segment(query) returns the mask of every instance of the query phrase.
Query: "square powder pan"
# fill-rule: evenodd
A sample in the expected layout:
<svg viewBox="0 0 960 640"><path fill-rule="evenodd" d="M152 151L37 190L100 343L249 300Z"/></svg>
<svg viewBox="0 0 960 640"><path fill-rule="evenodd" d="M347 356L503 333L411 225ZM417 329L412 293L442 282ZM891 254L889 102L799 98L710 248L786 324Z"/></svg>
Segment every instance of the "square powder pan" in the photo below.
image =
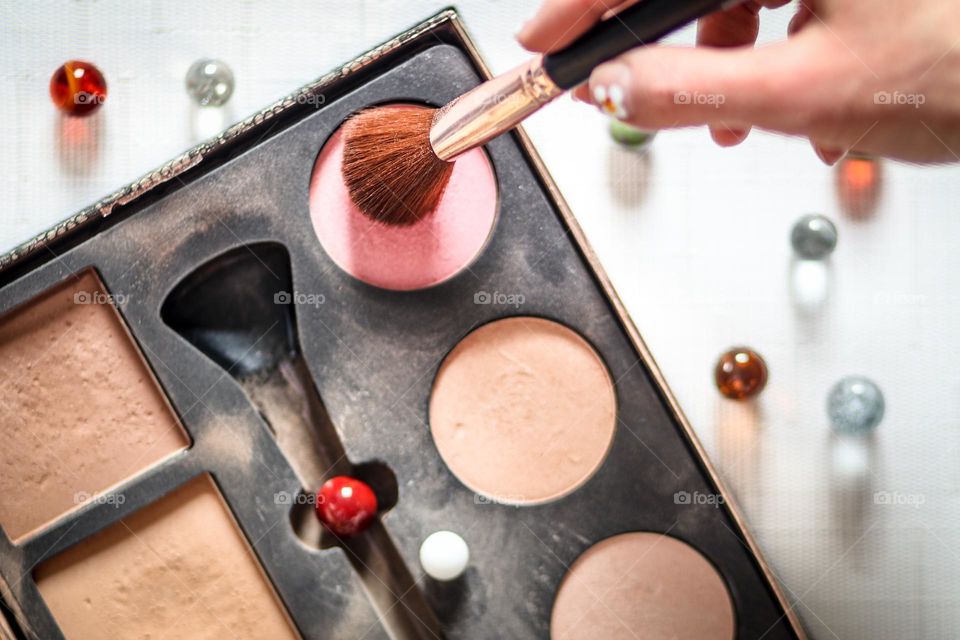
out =
<svg viewBox="0 0 960 640"><path fill-rule="evenodd" d="M489 75L455 12L447 10L302 89L75 216L0 259L0 313L85 267L95 265L109 288L132 296L123 313L195 443L192 449L133 483L120 510L106 504L82 511L19 549L0 539L0 574L13 588L13 601L44 637L60 637L30 578L18 581L24 570L159 497L203 470L211 471L293 618L306 637L355 637L377 622L340 551L308 552L285 523L269 527L286 513L272 495L299 490L295 475L242 390L217 367L160 322L159 309L169 291L191 270L237 245L267 241L282 243L290 253L295 290L325 295L324 306L296 308L302 351L352 461L383 460L398 474L400 503L384 518L387 528L416 578L419 541L436 529L469 530L473 567L451 588L425 582L423 590L452 638L547 637L553 597L566 569L589 545L626 530L667 531L699 549L718 569L730 588L741 637L802 638L803 632L640 337L545 168L521 130L487 145L500 186L500 212L487 247L467 271L431 289L398 294L362 284L338 269L320 247L310 223L307 191L313 162L323 143L349 114L369 104L398 101L443 104ZM523 292L527 300L519 313L553 319L579 332L597 349L617 383L619 426L606 461L593 478L567 498L533 508L481 503L444 467L426 426L431 384L441 360L474 326L516 313L512 308L472 304L479 289ZM723 505L676 505L675 492L723 493ZM198 408L192 391L217 384ZM405 390L399 407L393 389Z"/></svg>

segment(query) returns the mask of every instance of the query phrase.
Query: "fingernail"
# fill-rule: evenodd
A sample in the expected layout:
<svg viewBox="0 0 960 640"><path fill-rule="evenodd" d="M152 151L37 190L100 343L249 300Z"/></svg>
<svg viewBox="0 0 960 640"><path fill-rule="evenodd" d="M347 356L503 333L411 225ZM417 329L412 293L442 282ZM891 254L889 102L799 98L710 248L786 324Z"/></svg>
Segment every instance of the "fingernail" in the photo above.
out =
<svg viewBox="0 0 960 640"><path fill-rule="evenodd" d="M514 37L518 42L523 43L525 40L530 27L530 22L528 21L521 25L520 29L514 34Z"/></svg>
<svg viewBox="0 0 960 640"><path fill-rule="evenodd" d="M793 36L805 27L814 14L805 5L801 5L801 7L793 17L788 24L788 36Z"/></svg>
<svg viewBox="0 0 960 640"><path fill-rule="evenodd" d="M538 6L523 22L519 30L515 34L515 39L522 43L529 37L529 33L532 29L534 22L534 20L539 13L540 9Z"/></svg>
<svg viewBox="0 0 960 640"><path fill-rule="evenodd" d="M601 111L618 119L624 120L630 117L630 106L629 102L631 75L629 69L624 63L614 62L601 65L591 74L590 83L590 97L592 101Z"/></svg>
<svg viewBox="0 0 960 640"><path fill-rule="evenodd" d="M742 143L747 137L750 131L736 128L724 128L726 127L717 128L711 127L711 133L712 137L717 144L723 147L731 147Z"/></svg>
<svg viewBox="0 0 960 640"><path fill-rule="evenodd" d="M818 145L814 145L814 149L820 160L829 166L833 166L847 153L841 150L831 149L824 148Z"/></svg>

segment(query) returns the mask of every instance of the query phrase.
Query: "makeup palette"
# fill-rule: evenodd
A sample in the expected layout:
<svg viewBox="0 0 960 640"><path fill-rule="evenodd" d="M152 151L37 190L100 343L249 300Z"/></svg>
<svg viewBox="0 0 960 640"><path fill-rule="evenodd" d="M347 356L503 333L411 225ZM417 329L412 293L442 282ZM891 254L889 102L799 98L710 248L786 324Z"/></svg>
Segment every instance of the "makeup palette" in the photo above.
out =
<svg viewBox="0 0 960 640"><path fill-rule="evenodd" d="M447 10L305 87L0 259L0 397L7 440L0 452L0 583L18 635L48 639L117 637L424 638L665 638L707 640L803 638L798 624L575 222L522 131L505 135L460 158L438 210L411 227L389 227L366 220L350 202L341 178L341 124L353 113L374 105L405 109L442 105L489 76L455 12ZM335 535L314 517L317 489L334 475L356 477L375 492L378 514L366 530L351 537Z"/></svg>

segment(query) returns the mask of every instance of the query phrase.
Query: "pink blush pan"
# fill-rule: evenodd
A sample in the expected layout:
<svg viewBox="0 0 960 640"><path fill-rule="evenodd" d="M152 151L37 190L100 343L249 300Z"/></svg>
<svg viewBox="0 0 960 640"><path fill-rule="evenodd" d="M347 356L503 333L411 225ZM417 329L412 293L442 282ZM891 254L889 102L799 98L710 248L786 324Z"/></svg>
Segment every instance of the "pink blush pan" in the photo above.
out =
<svg viewBox="0 0 960 640"><path fill-rule="evenodd" d="M433 213L411 227L390 226L371 220L362 214L351 201L341 174L343 147L342 129L331 136L321 151L315 164L310 186L310 211L313 227L325 251L340 268L360 280L380 288L405 291L425 288L448 280L470 264L485 246L496 218L497 204L497 186L492 166L484 151L476 148L456 160L454 171L440 204ZM423 108L398 104L395 109Z"/></svg>

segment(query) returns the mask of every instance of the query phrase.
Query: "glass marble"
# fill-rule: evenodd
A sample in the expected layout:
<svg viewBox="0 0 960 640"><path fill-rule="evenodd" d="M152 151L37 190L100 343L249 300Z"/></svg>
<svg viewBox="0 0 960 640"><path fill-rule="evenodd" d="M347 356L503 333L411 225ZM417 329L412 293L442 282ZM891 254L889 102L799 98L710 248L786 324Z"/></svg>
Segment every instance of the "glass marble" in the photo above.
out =
<svg viewBox="0 0 960 640"><path fill-rule="evenodd" d="M317 492L316 513L322 524L338 537L347 537L356 535L367 529L377 514L378 501L372 488L361 480L347 476L337 476L326 481Z"/></svg>
<svg viewBox="0 0 960 640"><path fill-rule="evenodd" d="M862 434L873 430L882 420L885 409L885 403L882 391L872 380L862 376L850 376L843 378L834 385L829 393L827 401L827 412L833 429L839 433L852 434Z"/></svg>
<svg viewBox="0 0 960 640"><path fill-rule="evenodd" d="M609 131L611 136L615 141L624 146L635 149L641 149L649 145L655 136L657 132L637 128L611 117L609 125Z"/></svg>
<svg viewBox="0 0 960 640"><path fill-rule="evenodd" d="M77 60L69 60L55 70L50 81L49 88L51 99L56 107L64 113L73 116L88 116L99 109L105 101L107 96L107 86L104 76L96 66L88 62Z"/></svg>
<svg viewBox="0 0 960 640"><path fill-rule="evenodd" d="M235 87L234 75L228 65L222 61L214 59L201 59L193 63L188 70L185 79L186 91L201 106L222 106L230 99Z"/></svg>
<svg viewBox="0 0 960 640"><path fill-rule="evenodd" d="M875 214L883 191L884 175L882 162L878 159L861 155L850 154L838 164L835 175L837 195L843 211L846 215L855 220L867 220Z"/></svg>
<svg viewBox="0 0 960 640"><path fill-rule="evenodd" d="M743 400L757 395L764 389L768 378L768 371L765 361L758 353L746 347L734 347L723 354L719 359L715 368L715 383L721 394L730 399L737 400Z"/></svg>
<svg viewBox="0 0 960 640"><path fill-rule="evenodd" d="M836 247L838 239L838 232L833 222L823 215L815 214L811 214L801 217L793 226L790 238L794 252L801 258L812 260L820 260L830 255Z"/></svg>

